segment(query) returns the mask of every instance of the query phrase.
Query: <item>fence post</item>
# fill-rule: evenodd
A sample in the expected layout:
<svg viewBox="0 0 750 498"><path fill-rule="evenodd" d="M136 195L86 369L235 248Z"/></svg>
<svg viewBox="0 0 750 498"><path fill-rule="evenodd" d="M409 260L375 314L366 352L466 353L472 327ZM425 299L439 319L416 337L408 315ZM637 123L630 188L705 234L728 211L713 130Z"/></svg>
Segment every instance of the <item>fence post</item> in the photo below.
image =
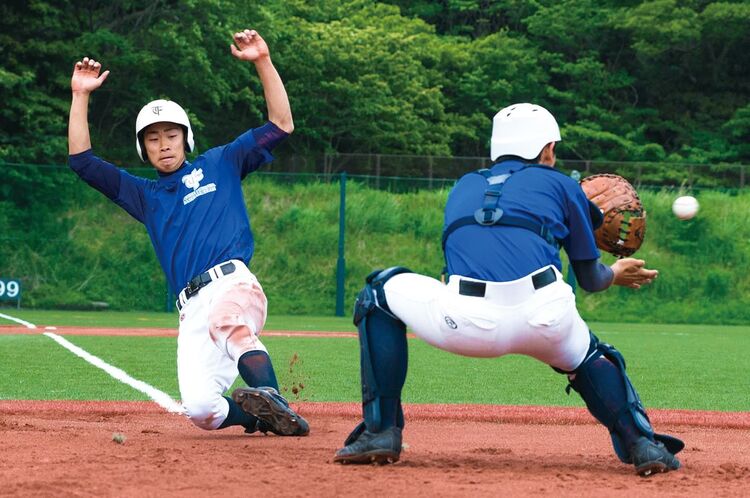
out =
<svg viewBox="0 0 750 498"><path fill-rule="evenodd" d="M744 165L740 165L740 188L744 188L745 184L745 167Z"/></svg>
<svg viewBox="0 0 750 498"><path fill-rule="evenodd" d="M376 182L376 189L380 189L381 164L381 154L376 154L375 170Z"/></svg>
<svg viewBox="0 0 750 498"><path fill-rule="evenodd" d="M433 176L434 172L433 157L431 154L429 157L428 155L428 179L429 177L428 185L431 190L433 186Z"/></svg>
<svg viewBox="0 0 750 498"><path fill-rule="evenodd" d="M338 248L337 271L336 309L335 316L344 316L344 299L345 277L345 215L346 193L346 172L342 172L340 178L340 198L339 221L339 235Z"/></svg>
<svg viewBox="0 0 750 498"><path fill-rule="evenodd" d="M642 171L642 167L641 163L638 163L637 170L636 185L640 188L642 182L641 181Z"/></svg>

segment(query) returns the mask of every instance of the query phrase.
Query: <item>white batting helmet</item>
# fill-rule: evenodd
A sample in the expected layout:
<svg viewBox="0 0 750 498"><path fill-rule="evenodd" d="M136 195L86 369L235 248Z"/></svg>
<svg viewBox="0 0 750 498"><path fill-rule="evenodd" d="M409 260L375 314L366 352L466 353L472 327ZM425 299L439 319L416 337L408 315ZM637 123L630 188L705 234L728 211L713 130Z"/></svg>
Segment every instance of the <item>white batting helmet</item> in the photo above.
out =
<svg viewBox="0 0 750 498"><path fill-rule="evenodd" d="M163 99L159 99L148 103L140 110L136 120L136 148L139 156L144 163L148 160L145 148L143 144L143 130L150 125L159 122L169 122L179 124L184 128L185 136L185 144L186 152L191 152L194 147L194 137L187 113L180 105L175 102Z"/></svg>
<svg viewBox="0 0 750 498"><path fill-rule="evenodd" d="M493 125L490 157L493 162L500 156L511 155L531 160L536 158L547 143L561 141L559 127L555 119L548 110L538 105L527 103L519 103L507 107L499 111L493 118Z"/></svg>

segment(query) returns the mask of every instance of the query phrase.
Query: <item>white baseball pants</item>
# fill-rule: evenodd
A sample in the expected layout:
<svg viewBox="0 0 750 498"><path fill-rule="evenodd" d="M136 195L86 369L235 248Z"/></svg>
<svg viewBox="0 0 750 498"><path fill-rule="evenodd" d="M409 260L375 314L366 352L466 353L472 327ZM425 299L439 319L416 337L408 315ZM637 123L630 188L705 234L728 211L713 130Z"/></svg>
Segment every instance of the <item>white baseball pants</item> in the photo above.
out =
<svg viewBox="0 0 750 498"><path fill-rule="evenodd" d="M458 294L460 279L483 282L454 274L447 285L431 277L410 273L396 275L385 283L384 289L388 306L417 336L434 346L453 353L474 357L497 357L509 354L521 354L533 357L551 366L569 371L575 369L583 361L589 346L589 329L577 311L574 294L557 269L553 266L542 268L523 278L508 282L486 282L485 297L475 297ZM536 290L531 280L534 274L542 272L552 267L557 277L556 281Z"/></svg>
<svg viewBox="0 0 750 498"><path fill-rule="evenodd" d="M218 428L228 415L228 405L222 394L230 388L238 376L237 361L246 351L267 350L258 337L265 323L267 310L267 299L257 279L242 261L232 260L235 265L235 271L209 283L185 303L181 310L177 354L178 380L182 402L190 419L196 426L209 430Z"/></svg>

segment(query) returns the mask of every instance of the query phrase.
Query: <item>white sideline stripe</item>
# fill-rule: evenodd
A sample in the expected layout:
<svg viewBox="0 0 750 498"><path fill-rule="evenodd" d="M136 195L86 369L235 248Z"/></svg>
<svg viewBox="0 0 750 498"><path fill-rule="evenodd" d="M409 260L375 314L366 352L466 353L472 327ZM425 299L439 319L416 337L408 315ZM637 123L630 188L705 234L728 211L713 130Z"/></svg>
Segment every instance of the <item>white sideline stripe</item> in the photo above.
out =
<svg viewBox="0 0 750 498"><path fill-rule="evenodd" d="M21 324L25 326L30 329L35 329L36 327L35 325L29 322L24 321L24 320L0 313L0 318L2 318L16 322Z"/></svg>
<svg viewBox="0 0 750 498"><path fill-rule="evenodd" d="M43 335L47 336L89 363L103 370L117 380L132 387L148 396L160 406L170 413L185 414L185 410L183 406L175 401L167 394L144 382L133 378L124 371L109 364L68 341L59 335L46 331Z"/></svg>

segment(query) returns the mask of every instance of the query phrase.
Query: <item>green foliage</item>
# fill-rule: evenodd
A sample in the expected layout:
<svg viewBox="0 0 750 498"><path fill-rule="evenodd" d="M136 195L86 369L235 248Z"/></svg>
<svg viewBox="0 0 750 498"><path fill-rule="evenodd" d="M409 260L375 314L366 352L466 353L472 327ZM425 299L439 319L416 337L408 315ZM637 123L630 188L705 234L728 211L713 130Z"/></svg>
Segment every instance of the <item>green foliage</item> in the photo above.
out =
<svg viewBox="0 0 750 498"><path fill-rule="evenodd" d="M534 101L549 106L564 127L560 154L587 159L713 162L748 162L746 109L750 92L745 73L750 61L745 41L750 38L750 6L744 1L610 0L518 0L417 2L358 0L231 2L224 0L188 0L107 2L35 0L31 2L4 2L0 7L0 124L0 160L46 164L64 162L70 73L74 61L90 55L112 72L106 84L93 95L89 117L94 148L108 152L108 159L120 165L138 164L133 151L133 121L142 104L166 96L186 106L195 128L198 152L228 141L247 128L262 123L266 114L263 93L252 65L235 60L228 51L232 32L247 27L257 28L270 44L274 61L286 83L297 127L287 149L295 153L364 152L485 156L492 114L513 101ZM29 183L41 182L41 176L23 179Z"/></svg>

